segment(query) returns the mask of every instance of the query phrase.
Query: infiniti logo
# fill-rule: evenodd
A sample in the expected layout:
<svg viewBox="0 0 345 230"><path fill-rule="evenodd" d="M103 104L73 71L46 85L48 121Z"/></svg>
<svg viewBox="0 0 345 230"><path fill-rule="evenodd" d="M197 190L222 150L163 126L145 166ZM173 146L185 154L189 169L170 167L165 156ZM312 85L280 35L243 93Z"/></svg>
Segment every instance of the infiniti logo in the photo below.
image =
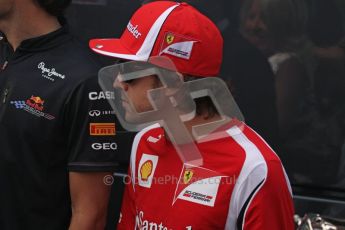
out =
<svg viewBox="0 0 345 230"><path fill-rule="evenodd" d="M90 112L89 110L89 115L92 117L97 117L101 115L101 111L97 110L91 110Z"/></svg>

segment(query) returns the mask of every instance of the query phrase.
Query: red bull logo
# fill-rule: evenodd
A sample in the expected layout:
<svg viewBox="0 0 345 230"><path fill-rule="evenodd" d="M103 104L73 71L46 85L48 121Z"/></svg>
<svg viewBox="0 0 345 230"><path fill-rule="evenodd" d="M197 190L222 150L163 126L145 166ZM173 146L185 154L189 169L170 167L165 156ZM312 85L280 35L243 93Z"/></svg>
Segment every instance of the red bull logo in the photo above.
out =
<svg viewBox="0 0 345 230"><path fill-rule="evenodd" d="M37 104L43 105L44 101L45 100L43 100L39 97L37 97L31 96L30 100L31 100Z"/></svg>
<svg viewBox="0 0 345 230"><path fill-rule="evenodd" d="M44 100L37 96L31 96L26 102L27 105L39 111L43 111L44 107L43 108Z"/></svg>

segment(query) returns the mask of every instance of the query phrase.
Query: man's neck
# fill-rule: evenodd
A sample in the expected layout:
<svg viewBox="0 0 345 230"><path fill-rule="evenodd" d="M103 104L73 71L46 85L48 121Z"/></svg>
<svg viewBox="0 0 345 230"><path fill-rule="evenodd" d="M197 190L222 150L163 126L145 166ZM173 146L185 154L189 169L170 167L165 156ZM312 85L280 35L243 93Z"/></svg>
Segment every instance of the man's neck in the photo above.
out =
<svg viewBox="0 0 345 230"><path fill-rule="evenodd" d="M207 115L197 115L191 120L184 123L191 136L193 136L193 127L207 124L208 129L205 129L204 132L207 130L208 132L206 133L210 133L212 132L218 128L219 127L215 125L211 125L211 123L215 122L220 120L221 118L218 114L214 114L211 118Z"/></svg>
<svg viewBox="0 0 345 230"><path fill-rule="evenodd" d="M56 30L61 27L61 26L56 17L50 15L42 9L35 4L27 3L23 3L22 6L18 4L8 17L0 19L0 29L6 36L8 41L12 46L15 51L22 41L27 39L36 37L47 34Z"/></svg>

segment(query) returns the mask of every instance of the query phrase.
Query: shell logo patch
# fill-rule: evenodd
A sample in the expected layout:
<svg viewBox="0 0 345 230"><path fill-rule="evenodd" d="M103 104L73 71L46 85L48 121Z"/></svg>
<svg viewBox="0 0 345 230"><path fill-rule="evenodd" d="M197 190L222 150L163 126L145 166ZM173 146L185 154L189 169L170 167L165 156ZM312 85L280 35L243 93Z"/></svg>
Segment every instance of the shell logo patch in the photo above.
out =
<svg viewBox="0 0 345 230"><path fill-rule="evenodd" d="M146 154L144 153L141 158L139 162L137 176L138 174L138 182L139 186L149 188L151 188L155 171L157 167L159 157L154 155Z"/></svg>
<svg viewBox="0 0 345 230"><path fill-rule="evenodd" d="M149 176L152 174L153 164L151 160L148 160L141 166L140 171L141 177L143 181L147 181Z"/></svg>

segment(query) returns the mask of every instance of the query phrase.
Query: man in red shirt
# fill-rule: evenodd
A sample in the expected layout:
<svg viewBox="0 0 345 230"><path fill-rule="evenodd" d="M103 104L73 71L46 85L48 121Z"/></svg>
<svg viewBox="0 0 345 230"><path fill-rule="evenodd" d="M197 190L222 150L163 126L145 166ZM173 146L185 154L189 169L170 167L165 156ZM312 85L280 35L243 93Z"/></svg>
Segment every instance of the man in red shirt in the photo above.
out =
<svg viewBox="0 0 345 230"><path fill-rule="evenodd" d="M167 131L158 124L148 126L138 133L133 144L129 173L130 179L126 187L118 229L146 229L150 230L187 229L203 229L212 230L216 229L275 230L294 230L293 217L294 212L290 185L279 158L261 137L242 122L234 119L217 129L218 139L205 137L195 143L202 158L202 165L192 165L182 159ZM141 61L149 61L150 57L164 56L169 58L185 81L195 80L205 77L215 77L219 72L222 59L223 40L219 31L210 20L188 4L168 1L157 1L143 6L134 14L120 39L95 39L90 41L90 47L97 53L128 60ZM138 114L154 110L148 96L148 91L161 86L159 79L154 74L145 77L129 80L117 81L115 86L120 87L126 94L130 102L124 101L125 119L131 120L130 103ZM195 126L220 120L221 116L211 101L204 98L197 98L196 103L195 117L183 123L190 134Z"/></svg>

